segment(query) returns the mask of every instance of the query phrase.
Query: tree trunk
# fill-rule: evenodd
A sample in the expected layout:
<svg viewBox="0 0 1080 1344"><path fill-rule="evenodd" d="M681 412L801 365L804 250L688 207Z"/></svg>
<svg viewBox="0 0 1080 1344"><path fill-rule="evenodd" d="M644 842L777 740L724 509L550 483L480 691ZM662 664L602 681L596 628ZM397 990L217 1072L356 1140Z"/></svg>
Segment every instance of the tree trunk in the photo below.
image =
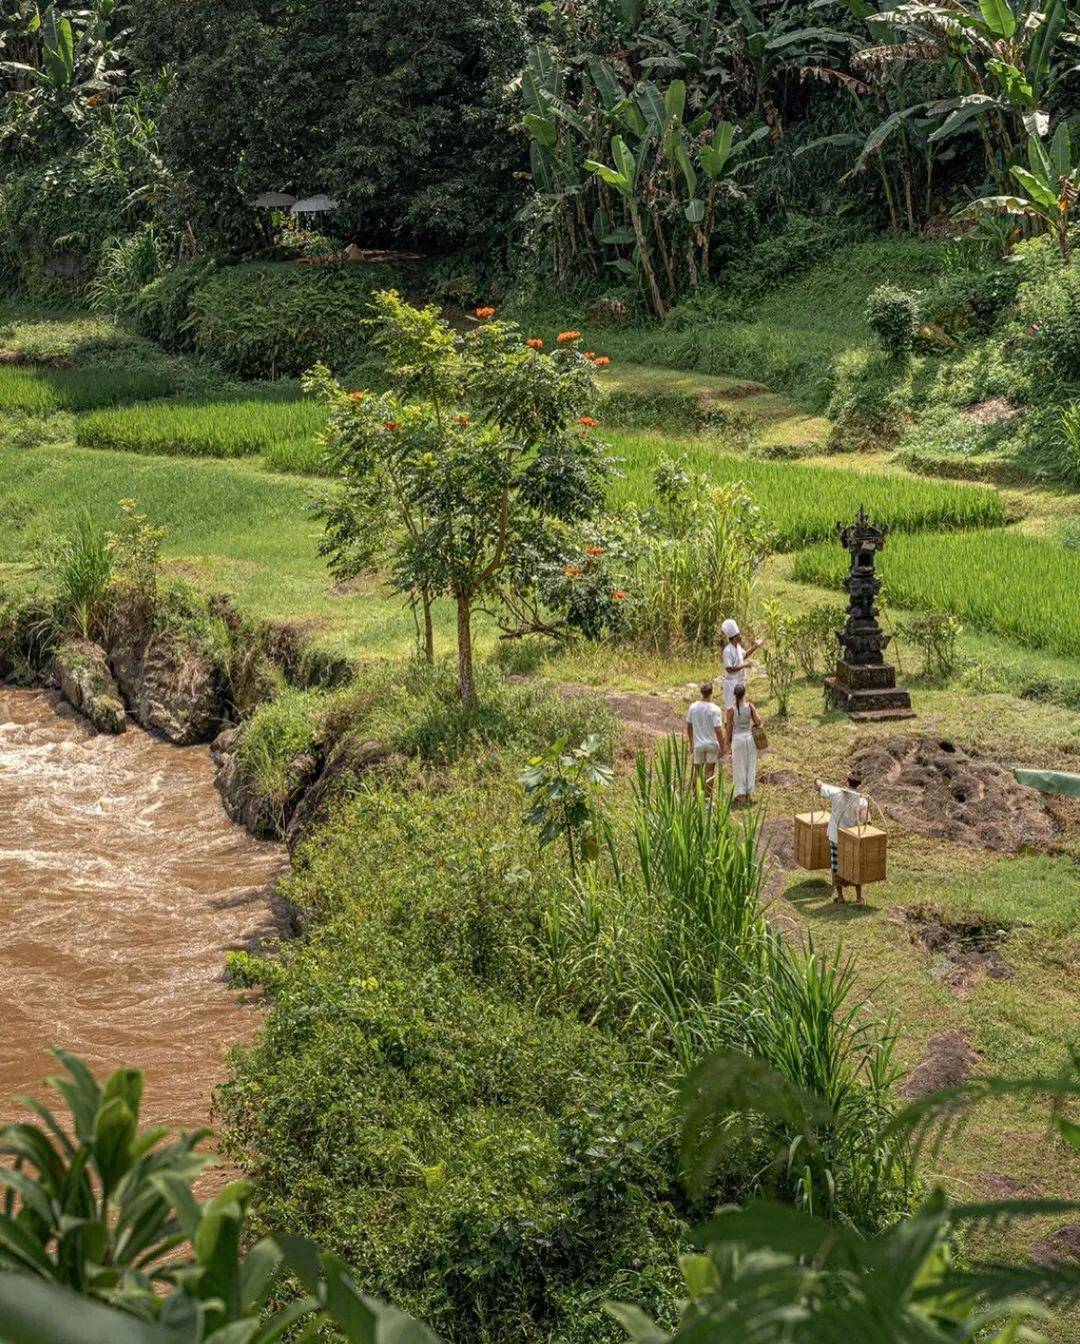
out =
<svg viewBox="0 0 1080 1344"><path fill-rule="evenodd" d="M456 597L457 607L457 622L459 697L464 706L470 707L475 704L476 697L473 666L473 658L471 636L471 597L459 593Z"/></svg>
<svg viewBox="0 0 1080 1344"><path fill-rule="evenodd" d="M423 590L421 595L423 615L424 639L424 651L425 659L430 665L434 660L434 644L432 614L432 599L430 594L427 590Z"/></svg>
<svg viewBox="0 0 1080 1344"><path fill-rule="evenodd" d="M665 310L649 255L638 209L631 205L631 216L641 264L654 310L658 318L663 318Z"/></svg>

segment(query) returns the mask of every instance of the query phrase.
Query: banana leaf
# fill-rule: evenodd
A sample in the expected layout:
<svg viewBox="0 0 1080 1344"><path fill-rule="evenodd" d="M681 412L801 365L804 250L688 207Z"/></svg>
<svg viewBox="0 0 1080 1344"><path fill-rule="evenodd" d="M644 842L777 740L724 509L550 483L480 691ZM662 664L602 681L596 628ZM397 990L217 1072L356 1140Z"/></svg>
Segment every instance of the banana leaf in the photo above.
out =
<svg viewBox="0 0 1080 1344"><path fill-rule="evenodd" d="M1080 774L1074 774L1054 771L1015 769L1013 773L1017 781L1042 793L1066 797L1080 798Z"/></svg>

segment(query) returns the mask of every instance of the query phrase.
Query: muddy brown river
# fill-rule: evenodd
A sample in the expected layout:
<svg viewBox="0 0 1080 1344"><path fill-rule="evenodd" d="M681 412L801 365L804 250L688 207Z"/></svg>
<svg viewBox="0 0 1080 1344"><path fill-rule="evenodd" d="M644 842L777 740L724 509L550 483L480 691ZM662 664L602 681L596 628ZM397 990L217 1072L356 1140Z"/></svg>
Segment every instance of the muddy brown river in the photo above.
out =
<svg viewBox="0 0 1080 1344"><path fill-rule="evenodd" d="M58 1044L83 1056L99 1075L123 1064L146 1071L145 1121L192 1127L209 1121L211 1091L224 1074L226 1050L256 1029L259 1014L222 980L225 953L275 931L270 888L286 861L282 846L256 841L227 819L213 785L213 765L206 747L176 748L132 727L120 737L97 735L51 694L0 687L0 1119L12 1119L21 1109L7 1100L13 1092L40 1091L40 1080L57 1067L47 1048Z"/></svg>

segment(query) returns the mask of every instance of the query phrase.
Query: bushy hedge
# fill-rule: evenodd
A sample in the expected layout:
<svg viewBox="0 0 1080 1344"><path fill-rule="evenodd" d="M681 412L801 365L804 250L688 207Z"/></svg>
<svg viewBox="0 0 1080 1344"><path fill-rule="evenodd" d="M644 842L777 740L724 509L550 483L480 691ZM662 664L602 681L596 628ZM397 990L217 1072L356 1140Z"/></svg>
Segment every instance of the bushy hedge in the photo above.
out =
<svg viewBox="0 0 1080 1344"><path fill-rule="evenodd" d="M196 350L215 359L228 374L243 378L270 378L299 375L320 360L339 372L362 361L367 350L365 319L371 293L397 283L395 271L388 266L352 264L310 265L278 263L252 263L225 268L213 274L191 294L191 330Z"/></svg>
<svg viewBox="0 0 1080 1344"><path fill-rule="evenodd" d="M541 964L531 949L546 878L519 829L518 807L506 783L509 761L464 764L433 790L373 788L359 794L297 859L286 892L322 915L314 933L263 972L247 957L238 968L247 982L262 979L276 996L262 1043L239 1066L221 1096L232 1148L257 1182L263 1223L315 1234L355 1266L363 1287L423 1317L449 1340L617 1340L622 1333L601 1309L606 1297L643 1301L670 1316L686 1205L677 1187L673 1101L627 1049L591 1025L534 1010Z"/></svg>
<svg viewBox="0 0 1080 1344"><path fill-rule="evenodd" d="M142 334L171 352L186 352L194 347L194 335L190 322L192 302L197 289L212 273L213 263L203 260L183 262L154 279L140 290L133 301L131 317L133 325Z"/></svg>

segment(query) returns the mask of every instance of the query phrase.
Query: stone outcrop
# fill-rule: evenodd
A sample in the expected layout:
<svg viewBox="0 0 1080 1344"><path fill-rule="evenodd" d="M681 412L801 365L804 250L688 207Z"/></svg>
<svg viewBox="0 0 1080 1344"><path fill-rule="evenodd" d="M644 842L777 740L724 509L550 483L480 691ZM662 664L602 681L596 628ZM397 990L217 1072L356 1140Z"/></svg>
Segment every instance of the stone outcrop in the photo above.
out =
<svg viewBox="0 0 1080 1344"><path fill-rule="evenodd" d="M269 797L257 789L242 767L239 751L243 728L229 727L220 732L212 746L212 755L217 768L215 781L228 816L260 838L284 838L290 851L310 829L324 818L331 801L348 782L388 759L390 751L383 743L350 733L331 746L326 753L303 753L292 760L286 773L290 784L286 796Z"/></svg>
<svg viewBox="0 0 1080 1344"><path fill-rule="evenodd" d="M355 733L348 733L328 751L323 768L296 801L283 834L290 852L305 834L325 818L330 804L347 783L386 761L391 756L386 744Z"/></svg>
<svg viewBox="0 0 1080 1344"><path fill-rule="evenodd" d="M65 699L100 731L115 734L124 732L127 725L125 709L116 683L110 671L104 650L96 644L84 639L65 643L57 652L54 661L54 674Z"/></svg>
<svg viewBox="0 0 1080 1344"><path fill-rule="evenodd" d="M210 655L188 636L172 630L155 630L148 614L134 607L116 612L111 628L108 649L109 661L129 711L144 727L181 746L211 741L221 726L224 704L217 667Z"/></svg>

